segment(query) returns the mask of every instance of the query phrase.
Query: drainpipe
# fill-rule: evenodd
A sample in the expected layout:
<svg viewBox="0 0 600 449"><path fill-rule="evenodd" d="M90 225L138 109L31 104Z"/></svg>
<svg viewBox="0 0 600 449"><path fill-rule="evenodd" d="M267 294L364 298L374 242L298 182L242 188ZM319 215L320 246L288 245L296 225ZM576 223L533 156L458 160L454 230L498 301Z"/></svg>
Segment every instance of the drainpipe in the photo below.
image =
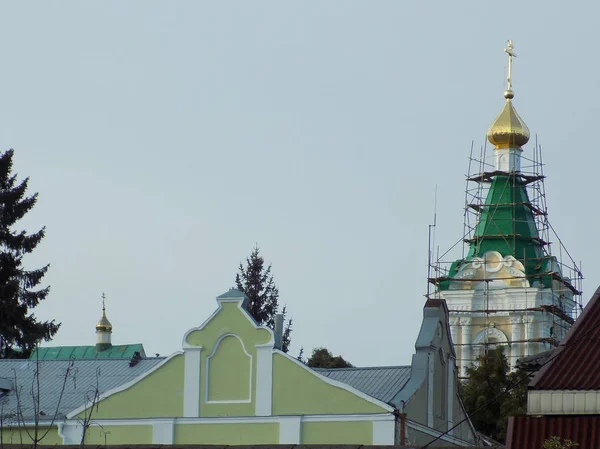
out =
<svg viewBox="0 0 600 449"><path fill-rule="evenodd" d="M275 349L282 350L283 338L283 314L278 313L275 317L274 330Z"/></svg>
<svg viewBox="0 0 600 449"><path fill-rule="evenodd" d="M62 438L63 444L63 445L65 444L64 429L64 422L61 422L57 423L57 433L60 438Z"/></svg>

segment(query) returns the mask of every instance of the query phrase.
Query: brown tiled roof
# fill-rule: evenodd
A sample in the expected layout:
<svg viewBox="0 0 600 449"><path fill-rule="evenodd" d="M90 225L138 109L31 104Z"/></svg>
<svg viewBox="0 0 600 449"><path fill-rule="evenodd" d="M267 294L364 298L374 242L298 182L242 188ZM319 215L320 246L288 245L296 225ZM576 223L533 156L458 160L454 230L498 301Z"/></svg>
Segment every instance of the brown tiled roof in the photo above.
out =
<svg viewBox="0 0 600 449"><path fill-rule="evenodd" d="M575 449L600 449L600 415L558 415L556 416L546 416L538 417L528 416L510 417L508 423L506 445L506 449L541 449L545 440L557 435L561 440L568 439L579 444Z"/></svg>
<svg viewBox="0 0 600 449"><path fill-rule="evenodd" d="M529 385L529 389L544 390L600 390L600 288L598 288L573 326L568 332L565 338L550 357L550 361L539 370Z"/></svg>

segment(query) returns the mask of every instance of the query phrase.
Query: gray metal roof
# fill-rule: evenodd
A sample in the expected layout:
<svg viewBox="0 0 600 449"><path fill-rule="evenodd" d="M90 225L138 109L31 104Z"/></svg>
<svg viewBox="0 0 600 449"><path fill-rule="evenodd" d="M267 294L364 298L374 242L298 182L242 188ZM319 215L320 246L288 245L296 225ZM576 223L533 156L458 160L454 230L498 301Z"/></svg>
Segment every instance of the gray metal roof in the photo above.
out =
<svg viewBox="0 0 600 449"><path fill-rule="evenodd" d="M217 299L240 299L247 298L247 297L242 291L232 288L231 289L224 293L218 296L217 295Z"/></svg>
<svg viewBox="0 0 600 449"><path fill-rule="evenodd" d="M340 368L332 369L313 368L316 372L329 378L346 384L368 395L384 402L389 403L394 397L404 386L410 378L411 366L391 366L387 367Z"/></svg>
<svg viewBox="0 0 600 449"><path fill-rule="evenodd" d="M61 418L86 402L88 396L93 395L96 388L96 378L98 382L98 389L100 394L127 383L151 369L163 361L164 357L143 359L130 368L130 359L107 359L75 360L71 362L67 360L45 360L37 362L33 360L0 360L0 377L9 380L12 384L16 383L18 387L21 412L25 420L33 419L34 413L34 403L32 391L37 391L37 379L39 379L40 388L39 401L40 418L50 420L55 413L57 418ZM14 414L17 410L18 402L16 389L13 388L0 397L0 410L3 416ZM59 397L66 377L66 382L62 399ZM73 363L67 377L66 374L69 363ZM36 376L38 370L40 375Z"/></svg>

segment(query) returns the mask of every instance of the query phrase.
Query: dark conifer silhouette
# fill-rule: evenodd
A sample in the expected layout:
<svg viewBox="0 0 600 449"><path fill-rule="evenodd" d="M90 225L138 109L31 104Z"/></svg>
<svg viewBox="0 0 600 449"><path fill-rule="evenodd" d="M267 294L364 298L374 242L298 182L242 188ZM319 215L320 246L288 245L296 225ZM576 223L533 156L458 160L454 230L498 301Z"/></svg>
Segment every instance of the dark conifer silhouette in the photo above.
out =
<svg viewBox="0 0 600 449"><path fill-rule="evenodd" d="M260 255L258 245L253 250L251 254L246 260L246 267L241 262L239 266L239 271L235 279L236 288L245 293L249 300L248 306L248 310L258 324L265 325L273 330L275 323L275 316L278 312L279 306L279 293L278 288L273 279L271 271L271 265L265 268L264 258ZM282 350L287 353L291 342L292 318L285 323L282 339ZM281 312L285 318L287 310L285 305Z"/></svg>
<svg viewBox="0 0 600 449"><path fill-rule="evenodd" d="M26 270L23 265L23 257L33 251L45 235L45 228L28 235L25 230L15 231L12 227L33 208L37 200L38 193L25 197L29 177L17 184L17 175L12 175L12 161L14 153L12 149L0 154L0 358L28 358L35 347L41 340L50 340L58 331L60 324L53 321L39 322L32 311L49 294L49 287L37 288L48 269L49 265L33 270Z"/></svg>

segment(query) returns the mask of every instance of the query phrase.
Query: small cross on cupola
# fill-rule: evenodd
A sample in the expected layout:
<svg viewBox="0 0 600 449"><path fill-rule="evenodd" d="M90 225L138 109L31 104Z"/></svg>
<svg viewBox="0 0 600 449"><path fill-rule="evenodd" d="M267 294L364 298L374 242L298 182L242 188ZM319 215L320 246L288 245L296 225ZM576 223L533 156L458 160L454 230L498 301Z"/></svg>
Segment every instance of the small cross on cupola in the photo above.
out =
<svg viewBox="0 0 600 449"><path fill-rule="evenodd" d="M105 301L106 297L104 293L102 293L102 316L96 325L96 330L97 338L96 349L99 351L104 351L112 346L111 339L112 329L112 325L107 318L106 313Z"/></svg>
<svg viewBox="0 0 600 449"><path fill-rule="evenodd" d="M497 171L508 172L521 172L521 160L522 146L529 142L530 134L528 127L517 113L512 103L514 97L514 93L512 89L512 68L513 58L516 57L512 40L508 40L507 47L503 50L508 54L507 89L503 94L506 100L504 108L489 128L487 132L487 138L495 147L494 152L496 161L495 165Z"/></svg>

